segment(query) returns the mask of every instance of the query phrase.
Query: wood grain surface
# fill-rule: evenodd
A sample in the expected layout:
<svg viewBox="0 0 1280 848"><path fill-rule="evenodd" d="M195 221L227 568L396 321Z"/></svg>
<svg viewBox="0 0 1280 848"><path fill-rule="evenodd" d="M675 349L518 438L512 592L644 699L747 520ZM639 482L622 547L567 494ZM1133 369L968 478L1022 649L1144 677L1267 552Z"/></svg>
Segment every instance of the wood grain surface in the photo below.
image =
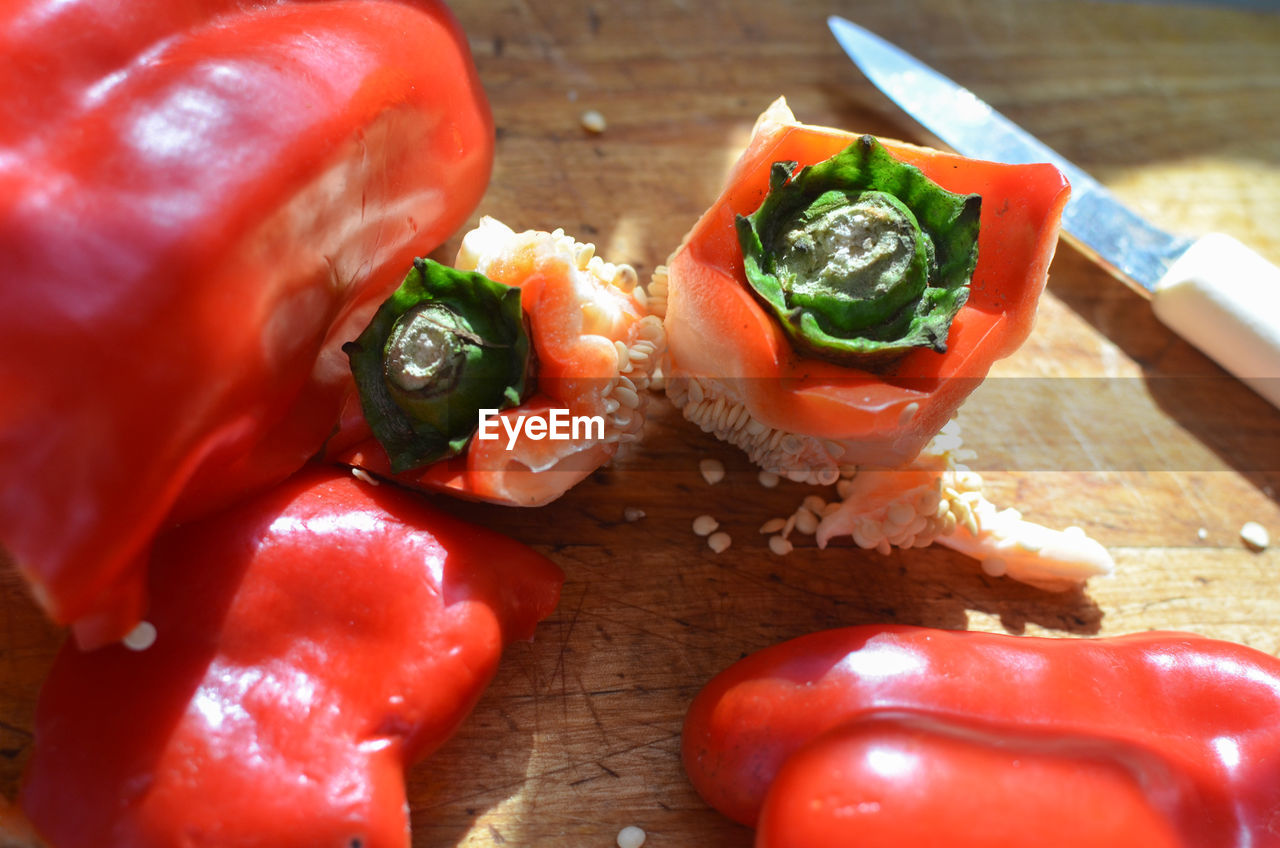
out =
<svg viewBox="0 0 1280 848"><path fill-rule="evenodd" d="M678 758L680 726L689 700L712 675L748 652L818 629L875 621L1068 636L1110 635L1155 628L1183 629L1280 652L1280 414L1158 323L1146 303L1066 244L1059 247L1033 336L968 403L960 416L994 500L1050 526L1078 525L1112 549L1119 573L1062 596L984 576L972 561L939 547L884 556L840 543L819 551L805 538L787 558L772 555L756 529L765 519L790 513L811 489L796 483L764 489L742 455L704 435L657 398L644 441L549 508L525 511L458 504L452 509L547 551L568 575L560 607L531 641L510 648L494 683L459 734L409 776L415 846L611 846L619 829L634 823L648 831L647 847L743 848L752 836L705 806L684 778ZM837 12L883 35L965 85L1094 175L1152 221L1185 234L1226 231L1280 263L1280 15L1186 4L922 0L863 2L469 0L455 4L492 103L499 138L493 182L480 210L519 229L564 227L611 261L632 263L646 280L717 193L758 112L784 94L801 120L936 144L874 89L837 49L824 22ZM35 696L62 634L42 619L11 572L0 578L0 793L13 797L28 750ZM734 542L717 556L690 529L700 513L715 515ZM1237 533L1249 519L1265 526L1278 543L1262 553L1248 550ZM696 469L704 456L722 459L729 476L710 487ZM579 120L588 108L605 116L604 133L588 133ZM637 522L623 520L628 506L645 511Z"/></svg>

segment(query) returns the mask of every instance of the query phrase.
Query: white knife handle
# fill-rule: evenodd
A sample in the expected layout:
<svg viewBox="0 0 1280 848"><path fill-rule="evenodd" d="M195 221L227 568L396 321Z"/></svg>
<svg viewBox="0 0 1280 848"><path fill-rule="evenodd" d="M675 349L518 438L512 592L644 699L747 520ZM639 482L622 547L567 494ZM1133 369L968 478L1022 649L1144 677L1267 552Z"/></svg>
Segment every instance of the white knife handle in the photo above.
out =
<svg viewBox="0 0 1280 848"><path fill-rule="evenodd" d="M1153 295L1153 309L1161 321L1271 402L1280 408L1280 269L1229 235L1209 234L1196 241L1174 264L1158 283Z"/></svg>

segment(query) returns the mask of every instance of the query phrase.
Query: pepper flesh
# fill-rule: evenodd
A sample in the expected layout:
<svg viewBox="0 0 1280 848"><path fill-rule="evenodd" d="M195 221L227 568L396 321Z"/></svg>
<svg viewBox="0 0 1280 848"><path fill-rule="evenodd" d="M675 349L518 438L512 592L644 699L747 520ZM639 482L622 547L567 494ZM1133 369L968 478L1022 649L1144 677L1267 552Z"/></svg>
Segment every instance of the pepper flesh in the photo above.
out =
<svg viewBox="0 0 1280 848"><path fill-rule="evenodd" d="M437 512L417 496L390 486L372 486L334 469L307 470L282 485L215 516L169 531L158 539L151 567L155 644L139 653L115 644L86 654L67 644L56 661L37 705L34 749L20 803L46 840L60 848L159 848L165 846L384 848L409 845L403 770L438 747L468 714L494 672L504 645L528 637L557 602L563 574L548 559L512 540Z"/></svg>
<svg viewBox="0 0 1280 848"><path fill-rule="evenodd" d="M759 845L793 845L781 836L805 806L858 796L884 806L863 808L866 827L891 841L865 844L913 844L913 828L964 820L973 834L982 834L986 815L1003 815L1007 844L1043 844L1036 809L1057 810L1098 802L1094 822L1078 822L1076 832L1098 825L1081 844L1220 846L1279 845L1272 827L1280 798L1280 730L1273 719L1280 709L1280 660L1247 647L1186 634L1157 632L1102 639L1051 639L907 627L861 626L810 634L753 654L715 677L692 703L684 728L683 761L694 786L711 805L742 824L762 824ZM1073 798L1064 794L1082 768L1115 790L1101 794L1091 781L1080 781ZM1051 778L1041 783L1016 776L1025 759L1028 772ZM1109 836L1100 825L1103 819L1127 823ZM971 842L947 830L947 844L998 844ZM845 823L832 824L831 841L808 844L834 844Z"/></svg>
<svg viewBox="0 0 1280 848"><path fill-rule="evenodd" d="M983 379L994 362L1011 354L1028 336L1057 242L1060 215L1070 192L1064 176L1052 165L1012 165L979 161L881 138L893 157L920 170L933 182L952 193L982 196L978 254L967 300L950 325L946 354L917 348L881 374L799 355L773 317L760 305L747 284L734 216L752 213L767 194L773 162L784 161L811 164L828 159L849 145L855 136L841 130L799 124L781 99L761 116L749 145L733 168L721 194L690 231L659 277L665 275L667 354L664 364L668 392L688 417L697 411L687 398L689 381L701 381L697 396L742 408L761 436L758 442L735 441L766 469L782 473L830 470L832 483L837 466L895 467L911 461ZM770 431L778 433L773 443L794 441L792 449L759 448Z"/></svg>
<svg viewBox="0 0 1280 848"><path fill-rule="evenodd" d="M462 32L444 5L433 0L312 2L30 3L7 4L0 21L0 130L0 251L6 258L0 305L0 540L50 615L90 646L121 636L136 623L144 607L142 566L150 540L165 523L197 517L294 472L322 446L353 388L340 345L357 335L415 255L433 249L465 221L486 187L493 156L493 123Z"/></svg>

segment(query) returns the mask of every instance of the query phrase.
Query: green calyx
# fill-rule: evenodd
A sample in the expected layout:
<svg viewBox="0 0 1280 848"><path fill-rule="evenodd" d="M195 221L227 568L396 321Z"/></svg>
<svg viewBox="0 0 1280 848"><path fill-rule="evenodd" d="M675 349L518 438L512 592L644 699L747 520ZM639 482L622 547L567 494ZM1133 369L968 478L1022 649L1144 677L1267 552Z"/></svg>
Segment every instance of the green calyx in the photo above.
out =
<svg viewBox="0 0 1280 848"><path fill-rule="evenodd" d="M774 163L768 196L752 215L735 219L747 280L759 300L769 308L799 352L863 368L885 367L916 347L944 352L951 322L964 303L977 258L980 197L947 192L914 167L895 160L875 138L864 135L834 157L796 171L796 163Z"/></svg>
<svg viewBox="0 0 1280 848"><path fill-rule="evenodd" d="M355 341L345 344L366 420L388 456L393 472L407 471L462 452L477 429L480 409L506 409L518 405L532 388L533 355L520 301L521 289L497 283L478 273L458 271L431 260L418 259L401 285L380 307L369 325Z"/></svg>

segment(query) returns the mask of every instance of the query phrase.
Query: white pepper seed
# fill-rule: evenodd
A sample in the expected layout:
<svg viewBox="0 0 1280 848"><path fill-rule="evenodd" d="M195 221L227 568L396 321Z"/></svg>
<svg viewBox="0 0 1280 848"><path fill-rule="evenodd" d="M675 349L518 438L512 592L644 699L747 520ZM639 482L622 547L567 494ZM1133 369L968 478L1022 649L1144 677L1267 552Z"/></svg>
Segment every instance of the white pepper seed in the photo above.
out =
<svg viewBox="0 0 1280 848"><path fill-rule="evenodd" d="M122 640L123 645L133 651L145 651L155 643L157 636L157 631L154 625L146 621L140 621Z"/></svg>
<svg viewBox="0 0 1280 848"><path fill-rule="evenodd" d="M774 518L767 521L760 527L759 532L762 534L771 534L776 533L784 528L786 524L786 519L782 518Z"/></svg>
<svg viewBox="0 0 1280 848"><path fill-rule="evenodd" d="M796 521L795 525L795 529L801 533L807 535L812 535L817 532L818 520L814 513L802 506L795 514Z"/></svg>
<svg viewBox="0 0 1280 848"><path fill-rule="evenodd" d="M704 480L710 485L714 485L722 481L725 475L725 469L723 465L719 460L713 459L702 459L699 464L699 469Z"/></svg>
<svg viewBox="0 0 1280 848"><path fill-rule="evenodd" d="M616 841L618 848L641 848L645 842L647 835L643 829L636 826L633 825L622 828L617 835Z"/></svg>
<svg viewBox="0 0 1280 848"><path fill-rule="evenodd" d="M784 556L790 553L793 549L792 543L780 535L774 535L769 538L768 544L772 553L780 556Z"/></svg>
<svg viewBox="0 0 1280 848"><path fill-rule="evenodd" d="M757 478L760 485L766 488L774 488L780 483L780 476L774 472L766 471L760 471Z"/></svg>
<svg viewBox="0 0 1280 848"><path fill-rule="evenodd" d="M1266 529L1258 522L1250 521L1241 526L1240 537L1246 546L1255 551L1262 551L1269 546L1269 535Z"/></svg>
<svg viewBox="0 0 1280 848"><path fill-rule="evenodd" d="M714 532L719 526L719 522L711 515L704 514L698 516L693 520L692 527L694 533L699 536L707 536Z"/></svg>

